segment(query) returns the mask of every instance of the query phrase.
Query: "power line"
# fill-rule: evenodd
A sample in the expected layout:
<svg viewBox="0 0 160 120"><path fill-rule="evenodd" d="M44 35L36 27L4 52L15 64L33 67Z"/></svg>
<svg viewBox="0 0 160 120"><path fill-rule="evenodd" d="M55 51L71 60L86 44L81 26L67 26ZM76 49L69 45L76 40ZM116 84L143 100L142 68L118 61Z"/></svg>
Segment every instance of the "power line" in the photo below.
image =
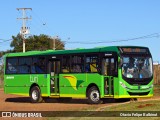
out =
<svg viewBox="0 0 160 120"><path fill-rule="evenodd" d="M70 41L63 41L64 44L96 44L107 43L122 42L132 41L136 40L145 39L151 38L160 37L160 33L155 33L151 34L139 37L132 38L119 40L105 41L90 42L86 42L72 41L74 42ZM14 39L0 39L0 43L4 43L12 40ZM4 41L1 41L2 40ZM59 45L58 46L59 48Z"/></svg>
<svg viewBox="0 0 160 120"><path fill-rule="evenodd" d="M42 27L43 25L42 31L43 29L43 32L45 27L49 33L50 32L53 31L49 28L47 23L45 22L47 21L42 20L42 18L37 15L39 14L36 14L33 10L32 12L34 16L35 14L35 17L34 17L37 22L36 23L40 25L37 25Z"/></svg>
<svg viewBox="0 0 160 120"><path fill-rule="evenodd" d="M152 38L156 37L160 37L160 34L158 33L154 33L152 34L151 34L139 37L126 39L119 40L105 41L89 42L83 42L75 41L71 42L73 41L67 42L66 40L67 43L78 44L95 44L108 43L120 42L131 41L142 39Z"/></svg>
<svg viewBox="0 0 160 120"><path fill-rule="evenodd" d="M6 39L8 40L4 39L0 39L0 40L4 40L2 41L0 41L0 43L8 42L9 41L14 40L12 39Z"/></svg>

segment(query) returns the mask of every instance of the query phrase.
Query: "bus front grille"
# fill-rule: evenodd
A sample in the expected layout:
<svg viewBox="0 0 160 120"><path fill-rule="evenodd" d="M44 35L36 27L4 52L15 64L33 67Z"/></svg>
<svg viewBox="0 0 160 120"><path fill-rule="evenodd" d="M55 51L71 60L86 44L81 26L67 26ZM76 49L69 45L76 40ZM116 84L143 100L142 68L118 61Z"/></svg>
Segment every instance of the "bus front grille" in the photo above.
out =
<svg viewBox="0 0 160 120"><path fill-rule="evenodd" d="M129 95L133 96L134 95L139 96L148 95L149 93L150 92L145 92L137 93L129 92L128 91Z"/></svg>

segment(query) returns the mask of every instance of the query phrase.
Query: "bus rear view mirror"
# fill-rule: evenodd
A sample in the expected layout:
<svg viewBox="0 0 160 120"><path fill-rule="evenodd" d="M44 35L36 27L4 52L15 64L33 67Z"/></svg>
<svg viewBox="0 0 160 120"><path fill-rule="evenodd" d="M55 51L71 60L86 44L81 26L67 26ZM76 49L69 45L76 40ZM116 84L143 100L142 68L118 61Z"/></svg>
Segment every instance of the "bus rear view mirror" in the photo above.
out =
<svg viewBox="0 0 160 120"><path fill-rule="evenodd" d="M54 76L54 72L51 72L51 76Z"/></svg>

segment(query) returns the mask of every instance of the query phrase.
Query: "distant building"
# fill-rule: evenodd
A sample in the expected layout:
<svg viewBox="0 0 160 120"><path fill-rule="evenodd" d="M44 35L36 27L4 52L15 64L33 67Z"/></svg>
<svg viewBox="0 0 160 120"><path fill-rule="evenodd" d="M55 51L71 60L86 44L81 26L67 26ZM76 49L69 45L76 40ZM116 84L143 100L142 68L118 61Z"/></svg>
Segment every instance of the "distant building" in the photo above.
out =
<svg viewBox="0 0 160 120"><path fill-rule="evenodd" d="M158 61L154 61L153 64L154 65L159 65L159 62Z"/></svg>

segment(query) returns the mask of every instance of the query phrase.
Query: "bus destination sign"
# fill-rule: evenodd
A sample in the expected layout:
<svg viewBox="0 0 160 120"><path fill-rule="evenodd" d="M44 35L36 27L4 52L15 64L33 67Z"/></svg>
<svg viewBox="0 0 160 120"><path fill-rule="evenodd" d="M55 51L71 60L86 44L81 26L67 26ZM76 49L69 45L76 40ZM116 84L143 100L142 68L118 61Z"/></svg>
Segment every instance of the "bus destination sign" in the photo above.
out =
<svg viewBox="0 0 160 120"><path fill-rule="evenodd" d="M145 48L120 48L122 53L148 53L148 50Z"/></svg>

